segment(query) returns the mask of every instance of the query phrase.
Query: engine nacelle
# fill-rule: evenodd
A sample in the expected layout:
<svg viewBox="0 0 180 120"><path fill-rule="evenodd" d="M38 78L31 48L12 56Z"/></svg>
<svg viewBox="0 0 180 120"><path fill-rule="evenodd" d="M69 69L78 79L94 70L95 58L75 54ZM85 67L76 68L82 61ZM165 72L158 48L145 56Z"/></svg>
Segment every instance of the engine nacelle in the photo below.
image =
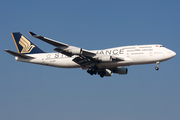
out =
<svg viewBox="0 0 180 120"><path fill-rule="evenodd" d="M112 60L112 56L100 56L99 58L98 56L98 60L104 62L111 62Z"/></svg>
<svg viewBox="0 0 180 120"><path fill-rule="evenodd" d="M71 49L68 49L67 52L69 52L73 54L78 55L82 54L82 48L75 48Z"/></svg>
<svg viewBox="0 0 180 120"><path fill-rule="evenodd" d="M117 69L113 70L113 73L123 74L127 74L128 73L128 69L126 68L115 68Z"/></svg>

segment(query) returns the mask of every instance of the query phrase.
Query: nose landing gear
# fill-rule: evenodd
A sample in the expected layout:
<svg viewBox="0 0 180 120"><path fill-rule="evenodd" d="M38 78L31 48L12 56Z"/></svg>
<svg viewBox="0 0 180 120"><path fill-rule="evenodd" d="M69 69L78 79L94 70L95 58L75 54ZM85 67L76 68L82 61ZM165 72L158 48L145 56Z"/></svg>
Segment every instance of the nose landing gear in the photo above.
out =
<svg viewBox="0 0 180 120"><path fill-rule="evenodd" d="M159 66L160 62L156 62L156 66L155 69L158 70L159 70L158 64Z"/></svg>

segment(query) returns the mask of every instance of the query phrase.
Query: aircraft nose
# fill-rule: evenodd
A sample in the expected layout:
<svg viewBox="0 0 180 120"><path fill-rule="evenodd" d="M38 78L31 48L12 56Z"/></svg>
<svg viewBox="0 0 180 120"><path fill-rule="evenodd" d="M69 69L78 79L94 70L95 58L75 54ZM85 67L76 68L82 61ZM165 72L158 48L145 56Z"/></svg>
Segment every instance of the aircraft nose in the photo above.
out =
<svg viewBox="0 0 180 120"><path fill-rule="evenodd" d="M173 57L177 55L176 54L173 50L171 53Z"/></svg>
<svg viewBox="0 0 180 120"><path fill-rule="evenodd" d="M169 55L170 58L172 58L177 55L176 54L174 51L170 50L171 51L167 53L171 53Z"/></svg>
<svg viewBox="0 0 180 120"><path fill-rule="evenodd" d="M174 51L168 49L165 53L164 51L164 56L169 59L174 57L176 54Z"/></svg>

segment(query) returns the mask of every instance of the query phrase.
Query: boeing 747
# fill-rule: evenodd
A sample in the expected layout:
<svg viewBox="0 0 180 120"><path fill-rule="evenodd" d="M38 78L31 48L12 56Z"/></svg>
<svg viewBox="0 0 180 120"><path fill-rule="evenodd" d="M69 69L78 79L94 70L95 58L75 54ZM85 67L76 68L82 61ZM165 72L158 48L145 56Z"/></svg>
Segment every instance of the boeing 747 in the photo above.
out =
<svg viewBox="0 0 180 120"><path fill-rule="evenodd" d="M158 68L159 63L170 59L174 57L176 54L175 52L159 44L143 45L128 46L118 47L101 50L86 50L82 48L77 47L66 44L38 35L32 32L29 32L30 35L43 41L54 46L55 46L55 53L47 53L42 50L38 47L32 42L19 32L15 32L17 33L11 33L16 46L18 52L16 52L9 50L5 49L5 51L9 53L14 56L15 56L15 60L23 62L38 64L43 65L56 67L63 68L81 68L87 70L87 71L90 75L94 75L96 74L100 75L100 77L108 76L112 76L113 73L122 74L127 74L128 70L125 66L136 65L146 64L150 64L155 63L156 65L155 69L159 71L159 66Z"/></svg>

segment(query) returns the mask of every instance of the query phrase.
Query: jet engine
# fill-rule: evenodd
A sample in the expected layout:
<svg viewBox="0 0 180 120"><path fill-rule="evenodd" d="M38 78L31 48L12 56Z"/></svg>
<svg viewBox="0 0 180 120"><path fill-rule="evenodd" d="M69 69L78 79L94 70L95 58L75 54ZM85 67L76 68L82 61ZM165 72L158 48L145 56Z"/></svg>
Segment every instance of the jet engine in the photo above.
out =
<svg viewBox="0 0 180 120"><path fill-rule="evenodd" d="M67 52L77 55L83 54L82 53L82 48L74 48L72 49L68 49Z"/></svg>
<svg viewBox="0 0 180 120"><path fill-rule="evenodd" d="M111 62L112 60L112 56L102 56L97 58L99 59L97 60L104 62Z"/></svg>
<svg viewBox="0 0 180 120"><path fill-rule="evenodd" d="M123 74L127 74L128 73L128 69L126 68L117 68L113 70L113 73Z"/></svg>

